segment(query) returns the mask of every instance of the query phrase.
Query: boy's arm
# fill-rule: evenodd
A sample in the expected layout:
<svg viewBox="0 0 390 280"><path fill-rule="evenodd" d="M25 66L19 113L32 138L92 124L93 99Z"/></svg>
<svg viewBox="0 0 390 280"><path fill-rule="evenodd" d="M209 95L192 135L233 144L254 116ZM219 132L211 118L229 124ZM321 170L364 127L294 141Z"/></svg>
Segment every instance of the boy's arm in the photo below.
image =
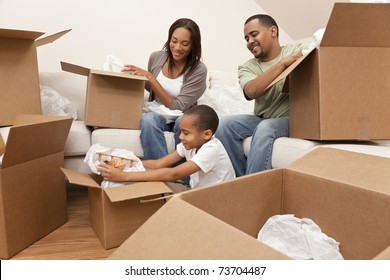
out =
<svg viewBox="0 0 390 280"><path fill-rule="evenodd" d="M182 160L182 158L178 153L176 150L172 152L159 159L153 160L144 160L142 161L143 165L145 168L154 169L160 168L169 167L178 162L181 160Z"/></svg>
<svg viewBox="0 0 390 280"><path fill-rule="evenodd" d="M190 175L200 170L198 165L191 161L187 161L173 168L167 167L154 169L145 171L137 172L123 172L123 171L103 163L99 165L99 170L104 180L124 182L129 181L175 181L181 179Z"/></svg>

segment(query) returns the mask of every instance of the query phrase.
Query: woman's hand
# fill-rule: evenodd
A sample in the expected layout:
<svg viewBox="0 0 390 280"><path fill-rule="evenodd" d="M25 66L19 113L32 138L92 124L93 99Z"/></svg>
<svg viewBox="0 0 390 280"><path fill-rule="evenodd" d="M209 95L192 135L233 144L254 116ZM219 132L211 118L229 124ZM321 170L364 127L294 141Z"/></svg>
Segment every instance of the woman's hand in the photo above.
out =
<svg viewBox="0 0 390 280"><path fill-rule="evenodd" d="M101 172L101 176L102 176L104 180L108 181L121 182L126 181L126 172L124 172L121 170L111 166L104 163L100 163L98 166L98 171Z"/></svg>
<svg viewBox="0 0 390 280"><path fill-rule="evenodd" d="M133 65L127 64L125 64L122 70L122 72L129 72L131 74L137 75L144 76L149 80L152 75L151 73L143 69Z"/></svg>

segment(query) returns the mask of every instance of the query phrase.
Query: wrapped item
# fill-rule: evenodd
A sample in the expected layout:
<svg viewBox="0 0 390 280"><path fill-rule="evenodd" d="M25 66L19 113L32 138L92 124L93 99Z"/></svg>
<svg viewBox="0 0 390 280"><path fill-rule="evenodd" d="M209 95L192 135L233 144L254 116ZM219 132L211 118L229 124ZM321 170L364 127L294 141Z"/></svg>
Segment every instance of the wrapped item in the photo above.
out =
<svg viewBox="0 0 390 280"><path fill-rule="evenodd" d="M100 144L93 144L89 149L84 160L85 163L87 163L93 173L101 175L98 169L98 165L103 162L112 166L120 169L125 172L146 171L140 159L135 156L133 152L123 149L113 149L103 146ZM108 188L121 186L129 183L127 182L117 182L107 181L103 180L101 184L101 188Z"/></svg>
<svg viewBox="0 0 390 280"><path fill-rule="evenodd" d="M122 72L123 67L124 69L124 64L121 59L111 54L107 56L105 61L103 65L103 70L105 71L118 72Z"/></svg>
<svg viewBox="0 0 390 280"><path fill-rule="evenodd" d="M41 106L43 115L61 116L65 116L70 115L75 121L78 117L77 110L76 106L72 103L65 97L59 94L58 92L51 88L46 86L40 86Z"/></svg>
<svg viewBox="0 0 390 280"><path fill-rule="evenodd" d="M156 101L151 101L153 102L147 102L145 103L143 111L146 112L154 112L161 115L165 118L167 124L174 122L177 118L183 114L184 113L180 110L171 110L165 106L161 104Z"/></svg>
<svg viewBox="0 0 390 280"><path fill-rule="evenodd" d="M308 46L302 50L302 54L305 55L309 53L309 52L315 48L319 48L321 42L324 34L325 32L325 28L321 28L323 29L319 29L313 34L312 39L312 40Z"/></svg>
<svg viewBox="0 0 390 280"><path fill-rule="evenodd" d="M263 243L283 253L293 259L302 260L342 260L344 259L339 252L339 243L322 232L318 225L314 223L311 219L306 218L300 219L291 214L285 215L276 215L269 218L260 231L257 239Z"/></svg>

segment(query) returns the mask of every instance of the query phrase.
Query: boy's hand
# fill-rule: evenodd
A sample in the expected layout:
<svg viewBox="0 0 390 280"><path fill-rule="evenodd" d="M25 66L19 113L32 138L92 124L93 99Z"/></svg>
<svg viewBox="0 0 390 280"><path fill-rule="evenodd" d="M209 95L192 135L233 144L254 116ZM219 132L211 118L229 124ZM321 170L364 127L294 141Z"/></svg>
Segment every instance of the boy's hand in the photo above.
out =
<svg viewBox="0 0 390 280"><path fill-rule="evenodd" d="M120 182L125 181L125 178L124 178L126 174L121 170L104 163L100 163L98 166L98 171L101 172L101 176L102 176L104 180L109 181Z"/></svg>

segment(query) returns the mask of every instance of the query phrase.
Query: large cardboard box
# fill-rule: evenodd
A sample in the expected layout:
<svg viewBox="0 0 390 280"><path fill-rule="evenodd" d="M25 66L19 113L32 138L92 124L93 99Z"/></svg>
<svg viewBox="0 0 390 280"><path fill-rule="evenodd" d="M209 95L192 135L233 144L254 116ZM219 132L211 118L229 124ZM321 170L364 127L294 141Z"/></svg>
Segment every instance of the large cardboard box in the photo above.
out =
<svg viewBox="0 0 390 280"><path fill-rule="evenodd" d="M62 169L70 183L88 187L89 204L91 225L105 249L109 249L119 246L155 212L164 204L165 200L156 200L143 203L142 200L152 200L167 193L171 193L171 189L162 182L147 182L135 183L118 187L108 188L102 189L100 185L102 179L100 175L82 173L67 169Z"/></svg>
<svg viewBox="0 0 390 280"><path fill-rule="evenodd" d="M294 162L287 168L271 170L241 177L229 182L182 193L173 197L111 255L109 259L286 259L286 256L255 239L268 218L281 214L293 214L299 218L310 218L320 227L323 232L340 243L340 251L345 259L358 259L389 258L388 250L384 251L390 244L390 171L390 160L386 158L329 148L319 148Z"/></svg>
<svg viewBox="0 0 390 280"><path fill-rule="evenodd" d="M69 63L61 62L61 66L63 70L88 77L86 103L84 121L86 125L101 127L139 129L139 123L142 113L144 98L144 92L146 77L121 73L90 69Z"/></svg>
<svg viewBox="0 0 390 280"><path fill-rule="evenodd" d="M64 154L64 147L72 121L70 117L60 117L37 115L20 115L15 117L15 123L10 129L7 141L0 141L0 152L3 157L0 166L0 258L9 258L35 242L55 229L67 222L67 214L66 191L64 177L59 167L63 166Z"/></svg>
<svg viewBox="0 0 390 280"><path fill-rule="evenodd" d="M390 117L390 80L387 73L390 68L390 34L387 30L390 25L390 4L344 3L336 3L330 16L323 38L319 47L297 61L282 73L277 80L290 75L289 83L290 89L290 137L317 140L369 140L390 139L390 126L386 125Z"/></svg>
<svg viewBox="0 0 390 280"><path fill-rule="evenodd" d="M44 33L33 31L6 29L0 29L0 122L0 126L7 126L13 124L15 116L22 114L41 114L41 105L39 81L38 69L37 52L36 48L54 41L71 30L67 30L39 39Z"/></svg>

